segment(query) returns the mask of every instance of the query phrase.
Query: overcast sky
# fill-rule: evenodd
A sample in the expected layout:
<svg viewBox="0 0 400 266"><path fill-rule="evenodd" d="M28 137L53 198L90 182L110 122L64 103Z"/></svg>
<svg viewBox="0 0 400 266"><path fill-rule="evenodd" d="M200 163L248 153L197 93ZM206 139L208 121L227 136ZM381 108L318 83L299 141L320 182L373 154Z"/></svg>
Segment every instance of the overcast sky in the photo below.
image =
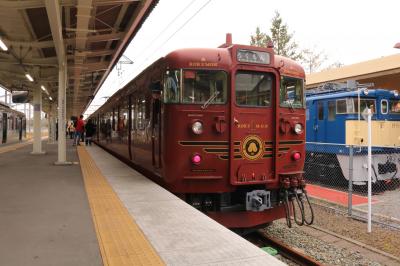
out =
<svg viewBox="0 0 400 266"><path fill-rule="evenodd" d="M256 0L161 0L159 2L125 52L126 56L135 63L122 65L122 73L118 74L114 69L96 96L89 111L90 113L105 101L105 97L110 96L132 79L146 67L159 58L178 48L201 47L216 47L225 42L225 33L232 33L234 43L241 44L249 44L251 36L258 25L263 32L269 32L274 12L278 11L301 49L308 48L324 52L327 57L325 66L338 62L346 65L393 54L400 52L392 47L400 40L400 0L390 0L373 1L369 0L359 1L331 0L325 1L309 0L299 1L282 0L276 1Z"/></svg>

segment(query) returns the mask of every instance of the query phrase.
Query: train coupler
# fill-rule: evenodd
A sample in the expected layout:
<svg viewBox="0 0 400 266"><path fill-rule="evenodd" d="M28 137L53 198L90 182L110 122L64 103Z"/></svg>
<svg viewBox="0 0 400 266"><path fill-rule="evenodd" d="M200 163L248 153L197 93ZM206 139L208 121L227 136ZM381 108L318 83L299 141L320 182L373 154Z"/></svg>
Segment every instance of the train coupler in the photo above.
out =
<svg viewBox="0 0 400 266"><path fill-rule="evenodd" d="M270 191L260 190L253 190L255 191L248 192L246 195L246 210L249 211L263 211L267 209L271 208L271 198Z"/></svg>

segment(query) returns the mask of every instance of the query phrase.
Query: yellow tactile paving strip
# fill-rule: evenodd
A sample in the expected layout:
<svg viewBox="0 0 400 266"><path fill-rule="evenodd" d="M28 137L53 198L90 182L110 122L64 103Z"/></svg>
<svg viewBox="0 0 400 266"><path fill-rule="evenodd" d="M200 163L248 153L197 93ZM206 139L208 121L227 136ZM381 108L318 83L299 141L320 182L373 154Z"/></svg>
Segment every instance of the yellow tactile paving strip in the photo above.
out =
<svg viewBox="0 0 400 266"><path fill-rule="evenodd" d="M84 147L77 147L86 190L98 240L101 254L104 265L165 265L146 238L141 230L134 221L117 195L107 181L89 154Z"/></svg>

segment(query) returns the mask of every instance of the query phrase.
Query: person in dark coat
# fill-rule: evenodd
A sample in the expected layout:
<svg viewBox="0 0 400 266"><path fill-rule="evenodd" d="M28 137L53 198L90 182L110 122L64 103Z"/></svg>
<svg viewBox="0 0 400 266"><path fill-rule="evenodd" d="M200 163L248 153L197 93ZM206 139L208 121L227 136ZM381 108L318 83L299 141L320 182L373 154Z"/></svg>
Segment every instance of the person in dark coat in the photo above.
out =
<svg viewBox="0 0 400 266"><path fill-rule="evenodd" d="M85 142L86 146L91 145L92 141L92 138L95 133L96 129L94 124L91 119L89 119L85 126L85 133L86 131Z"/></svg>

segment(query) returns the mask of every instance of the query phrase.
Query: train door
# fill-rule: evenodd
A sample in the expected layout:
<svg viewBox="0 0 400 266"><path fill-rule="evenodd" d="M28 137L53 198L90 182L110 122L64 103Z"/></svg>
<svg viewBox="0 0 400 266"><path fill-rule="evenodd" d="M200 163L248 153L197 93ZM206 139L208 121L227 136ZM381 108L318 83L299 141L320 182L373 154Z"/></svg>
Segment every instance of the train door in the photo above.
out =
<svg viewBox="0 0 400 266"><path fill-rule="evenodd" d="M17 118L18 119L18 123L17 125L19 126L17 126L19 134L19 139L21 142L22 138L22 132L23 134L22 126L22 122L23 118L21 117Z"/></svg>
<svg viewBox="0 0 400 266"><path fill-rule="evenodd" d="M231 93L232 97L231 106L231 120L230 127L231 131L230 140L230 172L231 184L237 185L267 183L268 179L274 179L273 159L274 119L273 107L274 109L273 93L275 86L275 77L273 73L247 71L237 69L232 77L231 85Z"/></svg>
<svg viewBox="0 0 400 266"><path fill-rule="evenodd" d="M152 130L151 134L152 144L152 160L153 166L157 168L161 168L161 82L156 82L151 84L152 96L152 116L151 120L152 126L151 130Z"/></svg>
<svg viewBox="0 0 400 266"><path fill-rule="evenodd" d="M2 143L6 143L7 142L7 138L8 124L7 113L3 113L2 116Z"/></svg>
<svg viewBox="0 0 400 266"><path fill-rule="evenodd" d="M315 133L315 142L326 142L326 125L325 127L326 122L325 105L323 101L317 101L315 107L316 108L315 113L316 114L315 119L314 129Z"/></svg>
<svg viewBox="0 0 400 266"><path fill-rule="evenodd" d="M3 132L2 134L3 130L3 115L4 114L0 113L0 144L3 143Z"/></svg>

